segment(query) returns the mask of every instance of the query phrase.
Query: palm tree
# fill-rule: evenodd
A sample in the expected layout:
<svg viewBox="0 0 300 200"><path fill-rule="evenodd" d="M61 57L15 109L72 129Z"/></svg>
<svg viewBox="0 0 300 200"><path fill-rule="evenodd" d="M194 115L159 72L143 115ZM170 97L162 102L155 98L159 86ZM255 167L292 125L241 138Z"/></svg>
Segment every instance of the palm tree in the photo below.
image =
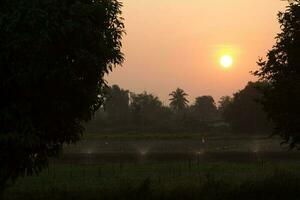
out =
<svg viewBox="0 0 300 200"><path fill-rule="evenodd" d="M169 94L170 97L172 97L168 100L170 100L170 106L172 110L176 112L180 112L184 110L184 109L188 107L188 102L189 102L186 97L189 95L185 93L183 89L177 88L176 90Z"/></svg>

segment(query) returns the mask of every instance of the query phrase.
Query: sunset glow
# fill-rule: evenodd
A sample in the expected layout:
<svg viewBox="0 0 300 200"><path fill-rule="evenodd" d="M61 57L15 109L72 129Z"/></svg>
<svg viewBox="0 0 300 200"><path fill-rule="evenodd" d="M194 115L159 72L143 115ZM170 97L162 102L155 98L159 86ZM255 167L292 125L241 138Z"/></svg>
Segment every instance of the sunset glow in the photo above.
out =
<svg viewBox="0 0 300 200"><path fill-rule="evenodd" d="M124 0L124 15L127 34L123 41L123 49L126 59L122 68L117 68L109 76L107 80L110 85L117 84L126 89L137 92L149 91L160 97L168 105L168 94L178 87L186 90L192 103L195 96L208 94L213 96L217 102L222 95L231 95L245 86L247 82L257 80L248 72L256 70L258 58L265 55L275 42L275 38L280 29L277 19L277 13L285 9L286 1L262 0L222 0L210 1L188 0L184 1L180 0L165 1L159 0ZM224 65L220 65L220 59L227 54L232 58L232 66L230 59L226 58Z"/></svg>
<svg viewBox="0 0 300 200"><path fill-rule="evenodd" d="M223 66L221 67L227 68L231 67L233 63L233 61L232 57L228 55L225 55L220 58L220 64Z"/></svg>

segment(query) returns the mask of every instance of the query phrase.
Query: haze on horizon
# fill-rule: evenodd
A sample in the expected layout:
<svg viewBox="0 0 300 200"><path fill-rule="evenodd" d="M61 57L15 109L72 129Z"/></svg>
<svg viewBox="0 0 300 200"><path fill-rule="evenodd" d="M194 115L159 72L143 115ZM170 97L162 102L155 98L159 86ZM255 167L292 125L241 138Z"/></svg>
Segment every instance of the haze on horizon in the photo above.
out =
<svg viewBox="0 0 300 200"><path fill-rule="evenodd" d="M117 84L121 87L137 93L145 91L150 92L160 97L168 105L168 94L179 87L185 90L192 103L196 96L207 95L212 95L217 103L221 96L231 95L244 87L250 81L256 80L249 72L257 68L256 62L258 58L264 56L274 43L276 34L281 30L277 18L277 13L284 10L287 3L280 0L217 0L213 1L195 0L123 0L123 15L125 19L126 30L127 34L123 41L123 50L126 59L123 67L117 67L107 78L109 85ZM234 62L230 69L224 70L219 63L220 52L227 50L232 51Z"/></svg>

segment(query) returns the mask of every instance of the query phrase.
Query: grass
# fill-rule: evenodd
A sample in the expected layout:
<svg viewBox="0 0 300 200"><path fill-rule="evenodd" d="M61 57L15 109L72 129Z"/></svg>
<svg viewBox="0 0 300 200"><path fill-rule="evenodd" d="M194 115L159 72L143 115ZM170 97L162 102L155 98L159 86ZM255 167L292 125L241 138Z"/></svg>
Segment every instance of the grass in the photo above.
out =
<svg viewBox="0 0 300 200"><path fill-rule="evenodd" d="M95 165L79 165L57 164L52 165L50 169L44 171L40 176L26 177L21 179L12 187L7 190L4 195L4 200L12 200L43 199L48 200L65 199L135 199L225 199L262 199L267 196L272 198L266 199L287 199L297 194L300 188L300 162L272 163L267 163L263 165L255 162L251 163L236 163L222 162L208 163L186 162L148 162L146 163L126 163Z"/></svg>
<svg viewBox="0 0 300 200"><path fill-rule="evenodd" d="M96 200L100 199L109 200L146 200L150 199L175 200L179 199L190 200L266 200L298 199L298 194L300 190L300 155L296 152L286 152L285 148L280 147L278 139L264 136L209 135L203 134L146 134L100 134L90 133L85 135L84 140L77 145L65 147L65 153L60 160L53 160L49 169L45 170L38 176L20 178L14 185L6 190L2 199L7 200ZM203 136L207 142L202 143Z"/></svg>
<svg viewBox="0 0 300 200"><path fill-rule="evenodd" d="M203 133L162 133L134 133L136 132L130 133L106 133L108 134L102 133L96 133L88 132L83 135L84 140L85 139L96 139L100 140L105 139L134 140L138 140L143 139L141 140L156 139L164 140L175 139L199 139L208 134Z"/></svg>
<svg viewBox="0 0 300 200"><path fill-rule="evenodd" d="M281 141L277 138L271 138L266 135L250 136L224 135L208 135L199 133L189 134L185 133L179 134L149 134L145 133L137 134L134 133L130 134L110 134L108 135L104 134L88 133L84 135L84 139L76 145L72 145L65 148L65 153L86 153L90 151L94 153L113 152L119 153L120 152L135 152L146 149L150 152L185 152L198 151L202 149L206 151L234 151L238 152L267 151L285 151L289 148L286 146L280 146ZM202 144L203 137L206 140L205 144Z"/></svg>
<svg viewBox="0 0 300 200"><path fill-rule="evenodd" d="M227 138L236 139L246 139L244 138L253 139L253 138L260 139L266 139L270 138L268 134L252 135L252 136L240 134L222 133L224 134L216 133L208 133L204 132L200 133L199 132L191 133L187 132L175 133L163 133L159 132L147 133L134 132L116 133L105 133L91 132L87 132L83 134L83 139L92 140L96 139L97 140L109 139L128 140L143 140L156 139L160 140L181 139L201 139L204 137L206 137L218 139L229 139Z"/></svg>

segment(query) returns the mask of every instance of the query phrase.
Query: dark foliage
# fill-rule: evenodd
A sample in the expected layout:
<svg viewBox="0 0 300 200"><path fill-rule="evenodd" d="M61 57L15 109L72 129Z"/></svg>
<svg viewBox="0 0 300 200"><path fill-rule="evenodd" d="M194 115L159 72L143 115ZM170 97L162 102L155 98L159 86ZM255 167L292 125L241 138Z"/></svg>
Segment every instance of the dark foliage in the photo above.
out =
<svg viewBox="0 0 300 200"><path fill-rule="evenodd" d="M162 102L155 96L146 92L139 94L133 94L132 92L131 99L131 108L133 115L134 122L138 124L143 126L151 122L155 117L157 113L161 109L162 105Z"/></svg>
<svg viewBox="0 0 300 200"><path fill-rule="evenodd" d="M0 115L0 187L21 175L37 173L47 166L49 157L58 155L64 143L72 143L78 141L83 129L82 122L87 121L103 102L103 89L106 85L103 77L116 65L122 63L123 57L121 50L121 40L124 30L120 9L121 4L116 0L0 0L0 90L1 94Z"/></svg>
<svg viewBox="0 0 300 200"><path fill-rule="evenodd" d="M217 120L218 111L214 100L212 96L202 96L196 98L195 103L191 108L197 119L198 119L203 122L208 122Z"/></svg>
<svg viewBox="0 0 300 200"><path fill-rule="evenodd" d="M185 97L187 94L180 92L180 96L179 101L183 100L182 103L178 103L179 106L164 106L160 99L156 96L150 93L145 92L138 94L121 89L117 86L114 86L109 89L107 95L109 96L105 99L104 108L102 108L96 113L96 117L92 122L87 124L88 131L96 133L103 132L114 132L118 133L131 132L145 132L149 133L156 132L173 132L192 131L202 130L203 124L200 119L197 120L188 105ZM114 95L110 94L114 91ZM129 93L129 99L127 98ZM181 94L185 94L182 97Z"/></svg>
<svg viewBox="0 0 300 200"><path fill-rule="evenodd" d="M246 179L242 178L240 182L236 183L229 180L231 179L218 178L213 173L207 174L205 178L200 176L199 177L198 185L192 182L188 184L185 182L177 182L157 181L157 177L151 177L134 182L129 179L116 187L103 188L97 185L88 189L73 189L55 186L51 189L41 190L17 191L14 195L10 192L2 199L7 200L69 200L101 200L99 199L114 200L118 199L127 200L183 200L239 200L243 199L244 200L277 200L298 199L299 194L300 182L299 176L287 171L279 170L272 172L270 172L263 177L254 176L251 180L250 178Z"/></svg>
<svg viewBox="0 0 300 200"><path fill-rule="evenodd" d="M108 88L107 91L107 98L104 103L104 109L107 113L108 123L110 122L114 123L111 125L121 125L128 122L130 118L130 106L129 108L130 101L130 97L129 92L130 91L121 89L118 85L112 85L114 86Z"/></svg>
<svg viewBox="0 0 300 200"><path fill-rule="evenodd" d="M110 102L114 102L115 108L110 110L104 109L100 109L97 113L95 118L92 122L88 124L88 131L95 133L106 132L124 133L137 132L150 133L154 132L167 133L180 133L187 132L194 133L198 132L219 133L225 134L231 132L242 134L252 135L263 134L267 135L271 133L271 129L272 123L269 121L261 103L263 100L263 92L269 88L268 82L249 82L244 89L234 94L233 97L227 96L221 97L218 108L212 96L203 96L197 97L192 105L187 104L179 109L174 109L174 104L165 107L158 97L146 92L139 94L135 94L126 90L120 89L118 85L111 88L119 88L114 91L120 94L111 96L105 100L104 106ZM186 95L178 95L181 99L188 94L182 92ZM128 92L130 95L128 101ZM181 102L188 102L186 100Z"/></svg>
<svg viewBox="0 0 300 200"><path fill-rule="evenodd" d="M265 90L265 97L263 103L264 107L275 127L274 130L274 134L280 135L284 140L286 142L290 144L291 148L297 147L300 142L300 55L300 1L297 0L290 4L285 12L279 14L278 16L281 27L281 32L276 36L277 41L273 48L268 52L266 61L260 59L258 63L261 68L253 74L264 80L268 81L271 86L268 90Z"/></svg>
<svg viewBox="0 0 300 200"><path fill-rule="evenodd" d="M126 133L135 132L151 133L153 132L168 133L197 132L226 133L230 132L230 127L233 132L240 134L270 134L271 124L268 120L265 112L261 104L263 94L261 90L266 90L270 86L265 82L249 82L247 86L242 90L238 92L232 97L226 96L221 98L218 109L212 96L203 96L197 97L192 105L187 104L188 100L186 98L187 94L182 90L178 89L172 93L176 97L172 99L169 107L163 105L157 96L146 92L139 94L135 94L126 90L121 89L115 85L108 90L107 97L104 104L105 106L98 111L94 120L88 124L88 131L95 133L106 132Z"/></svg>
<svg viewBox="0 0 300 200"><path fill-rule="evenodd" d="M168 100L170 100L170 107L173 111L177 113L184 112L184 111L188 106L189 101L187 99L188 94L185 93L183 89L179 88L177 88L177 89L169 94L170 97L172 97Z"/></svg>
<svg viewBox="0 0 300 200"><path fill-rule="evenodd" d="M232 100L227 98L223 100L222 114L224 118L231 126L234 131L240 133L254 134L257 133L268 133L271 127L266 115L260 102L262 99L262 92L259 90L262 88L268 88L267 83L261 82L249 82L247 86L242 90L234 94L233 98Z"/></svg>
<svg viewBox="0 0 300 200"><path fill-rule="evenodd" d="M219 103L218 110L221 116L224 116L224 113L230 104L232 103L233 99L232 97L228 96L222 96L219 101Z"/></svg>

